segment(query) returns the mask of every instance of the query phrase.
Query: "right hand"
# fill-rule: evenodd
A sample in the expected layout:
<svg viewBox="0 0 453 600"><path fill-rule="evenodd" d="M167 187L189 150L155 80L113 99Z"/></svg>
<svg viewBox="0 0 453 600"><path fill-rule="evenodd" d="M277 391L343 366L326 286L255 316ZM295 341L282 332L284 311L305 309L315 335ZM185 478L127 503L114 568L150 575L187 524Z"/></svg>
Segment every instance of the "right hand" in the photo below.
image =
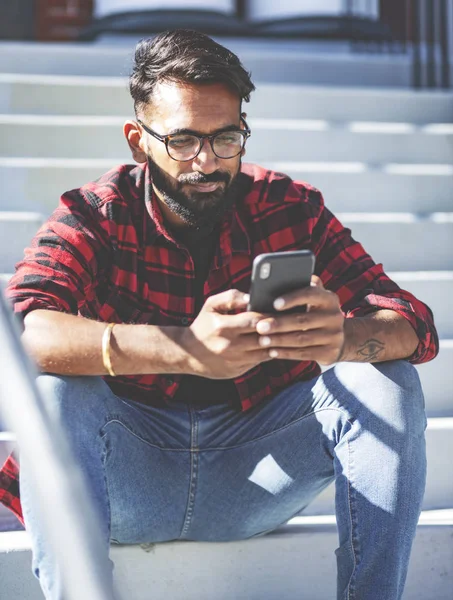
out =
<svg viewBox="0 0 453 600"><path fill-rule="evenodd" d="M215 379L230 379L241 375L262 362L270 360L269 350L259 346L259 336L256 331L256 325L265 315L246 311L248 301L248 296L237 290L228 290L207 299L199 314L191 326L185 329L182 336L183 345L188 355L190 374ZM246 312L232 315L227 313L236 310L241 310Z"/></svg>

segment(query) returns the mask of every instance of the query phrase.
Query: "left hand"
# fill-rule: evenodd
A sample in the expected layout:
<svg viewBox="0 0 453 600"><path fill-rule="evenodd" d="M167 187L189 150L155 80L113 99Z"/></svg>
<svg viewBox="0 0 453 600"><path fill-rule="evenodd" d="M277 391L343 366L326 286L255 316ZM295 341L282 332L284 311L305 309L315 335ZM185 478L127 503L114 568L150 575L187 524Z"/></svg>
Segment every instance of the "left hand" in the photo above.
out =
<svg viewBox="0 0 453 600"><path fill-rule="evenodd" d="M256 330L260 336L260 345L269 349L269 355L273 358L303 361L315 361L324 366L337 362L342 353L345 339L344 328L344 317L340 307L339 299L336 294L325 289L319 277L313 275L310 287L282 296L283 303L281 307L275 308L282 313L263 318L257 323ZM308 312L285 314L285 310L307 304Z"/></svg>

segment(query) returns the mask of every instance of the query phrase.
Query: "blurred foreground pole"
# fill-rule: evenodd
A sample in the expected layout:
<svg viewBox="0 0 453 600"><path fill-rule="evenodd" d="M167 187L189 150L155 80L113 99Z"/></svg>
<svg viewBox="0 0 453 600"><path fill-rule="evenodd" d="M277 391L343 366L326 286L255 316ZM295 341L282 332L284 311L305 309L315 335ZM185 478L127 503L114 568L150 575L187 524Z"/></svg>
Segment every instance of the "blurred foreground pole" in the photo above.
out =
<svg viewBox="0 0 453 600"><path fill-rule="evenodd" d="M60 427L51 422L46 412L35 381L37 371L25 354L20 341L18 328L13 320L12 313L0 289L0 342L2 350L0 364L0 410L3 422L7 428L16 434L21 456L33 467L33 484L41 519L60 569L66 600L113 600L110 579L109 565L105 558L105 546L102 540L100 530L86 492L81 472L74 462L66 439Z"/></svg>

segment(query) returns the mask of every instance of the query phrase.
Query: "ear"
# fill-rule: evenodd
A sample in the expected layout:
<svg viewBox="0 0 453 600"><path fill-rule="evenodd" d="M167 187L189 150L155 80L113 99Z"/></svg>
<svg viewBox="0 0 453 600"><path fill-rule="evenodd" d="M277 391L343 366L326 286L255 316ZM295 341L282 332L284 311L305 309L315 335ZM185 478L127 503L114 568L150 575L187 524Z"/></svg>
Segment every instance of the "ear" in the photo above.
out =
<svg viewBox="0 0 453 600"><path fill-rule="evenodd" d="M138 163L143 163L147 162L147 158L146 149L144 142L142 138L142 134L140 126L134 121L126 121L123 127L123 133L127 141L132 154L133 159Z"/></svg>

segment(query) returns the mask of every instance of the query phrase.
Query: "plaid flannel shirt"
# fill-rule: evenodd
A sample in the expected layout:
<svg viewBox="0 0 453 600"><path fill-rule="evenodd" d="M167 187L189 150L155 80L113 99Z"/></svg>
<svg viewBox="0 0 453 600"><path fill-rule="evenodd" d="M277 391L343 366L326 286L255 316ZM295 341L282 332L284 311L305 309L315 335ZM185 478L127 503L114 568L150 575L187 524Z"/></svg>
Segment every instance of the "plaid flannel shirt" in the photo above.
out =
<svg viewBox="0 0 453 600"><path fill-rule="evenodd" d="M149 172L145 165L120 165L95 181L64 194L56 210L37 233L8 286L7 293L16 313L22 316L35 309L55 310L106 322L189 326L195 318L193 285L194 268L187 250L177 243L165 227L160 209L153 196ZM364 316L380 309L392 309L410 322L419 338L419 344L409 361L417 364L431 360L438 353L438 339L430 309L387 277L381 264L375 264L362 246L325 206L320 192L306 183L293 181L286 175L245 164L241 168L239 192L235 205L224 217L212 266L204 288L205 298L232 288L248 293L253 257L264 252L311 249L316 256L316 272L326 288L338 294L344 315L348 318ZM234 380L242 410L246 410L297 381L311 379L321 372L315 362L274 360L261 364ZM182 376L151 375L104 377L114 393L141 403L162 406L176 394ZM0 473L0 500L21 518L18 482L18 461L11 455Z"/></svg>

